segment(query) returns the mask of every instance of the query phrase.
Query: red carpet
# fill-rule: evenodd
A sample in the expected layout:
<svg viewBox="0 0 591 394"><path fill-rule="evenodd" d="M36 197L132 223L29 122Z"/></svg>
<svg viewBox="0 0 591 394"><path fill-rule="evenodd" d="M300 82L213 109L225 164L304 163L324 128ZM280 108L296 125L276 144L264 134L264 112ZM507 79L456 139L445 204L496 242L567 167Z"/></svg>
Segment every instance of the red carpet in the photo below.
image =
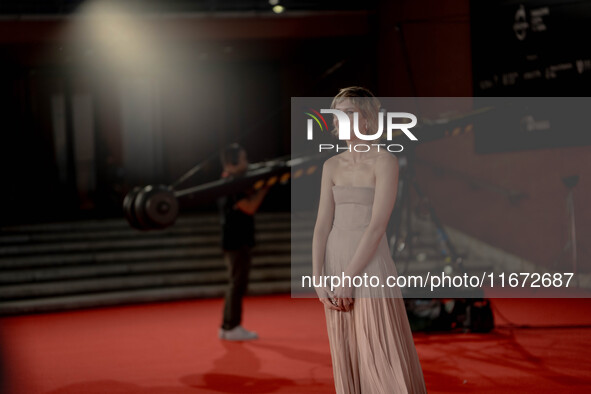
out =
<svg viewBox="0 0 591 394"><path fill-rule="evenodd" d="M1 320L4 370L7 384L3 393L179 393L333 393L332 370L323 312L320 302L309 299L292 299L288 296L249 297L245 302L245 327L258 331L262 339L248 343L228 343L217 340L217 329L221 314L222 301L218 299L166 303L5 318ZM523 393L591 392L591 299L493 299L497 328L490 334L414 334L429 393L473 392L478 393L518 392ZM530 328L514 327L510 324L533 326Z"/></svg>

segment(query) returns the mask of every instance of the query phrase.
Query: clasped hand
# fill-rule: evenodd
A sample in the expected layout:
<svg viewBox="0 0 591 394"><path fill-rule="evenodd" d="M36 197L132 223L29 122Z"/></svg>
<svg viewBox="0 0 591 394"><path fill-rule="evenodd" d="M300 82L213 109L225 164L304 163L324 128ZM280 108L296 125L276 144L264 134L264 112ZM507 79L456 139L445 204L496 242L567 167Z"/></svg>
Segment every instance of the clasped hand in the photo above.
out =
<svg viewBox="0 0 591 394"><path fill-rule="evenodd" d="M346 286L340 286L335 288L332 292L328 289L322 289L318 291L319 299L327 308L334 310L348 312L353 308L354 301L353 296L353 291L352 287Z"/></svg>

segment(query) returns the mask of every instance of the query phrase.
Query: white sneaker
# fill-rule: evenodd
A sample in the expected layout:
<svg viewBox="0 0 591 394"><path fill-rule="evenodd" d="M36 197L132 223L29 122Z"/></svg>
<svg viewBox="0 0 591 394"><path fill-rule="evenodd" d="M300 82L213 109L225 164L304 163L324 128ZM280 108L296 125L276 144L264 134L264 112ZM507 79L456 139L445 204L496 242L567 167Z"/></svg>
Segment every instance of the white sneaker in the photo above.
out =
<svg viewBox="0 0 591 394"><path fill-rule="evenodd" d="M219 331L219 338L222 339L232 341L241 341L258 339L258 334L253 331L249 331L244 329L240 324L232 329L227 330L220 328Z"/></svg>

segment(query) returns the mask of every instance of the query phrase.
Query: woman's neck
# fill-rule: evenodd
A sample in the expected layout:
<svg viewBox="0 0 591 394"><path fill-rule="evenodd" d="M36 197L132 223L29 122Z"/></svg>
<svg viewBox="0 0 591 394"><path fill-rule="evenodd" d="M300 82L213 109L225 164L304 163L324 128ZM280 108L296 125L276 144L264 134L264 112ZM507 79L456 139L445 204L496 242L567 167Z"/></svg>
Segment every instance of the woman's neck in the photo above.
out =
<svg viewBox="0 0 591 394"><path fill-rule="evenodd" d="M344 153L350 156L352 161L356 163L364 157L370 154L377 153L378 151L378 147L368 143L364 141L356 140L348 140L347 142L349 149ZM363 149L366 149L368 145L370 148L366 151L355 151L354 146L358 144L364 144Z"/></svg>

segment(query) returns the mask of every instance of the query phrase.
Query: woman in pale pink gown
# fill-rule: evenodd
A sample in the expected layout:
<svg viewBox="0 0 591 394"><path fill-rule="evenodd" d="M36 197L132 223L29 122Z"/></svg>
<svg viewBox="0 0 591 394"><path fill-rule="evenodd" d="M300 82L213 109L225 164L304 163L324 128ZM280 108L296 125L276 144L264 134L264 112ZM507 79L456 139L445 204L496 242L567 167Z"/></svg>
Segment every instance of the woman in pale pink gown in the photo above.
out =
<svg viewBox="0 0 591 394"><path fill-rule="evenodd" d="M340 394L361 393L426 393L426 385L399 287L382 286L388 276L398 276L390 253L385 232L395 201L398 181L398 166L396 157L385 150L374 147L366 152L345 151L328 159L323 166L319 207L313 240L313 271L317 278L329 275L344 276L377 276L381 282L377 287L367 286L356 287L340 286L332 291L327 287L316 287L320 301L324 304L336 392ZM359 112L359 130L365 134L374 134L377 129L377 119L380 103L367 89L356 87L341 90L333 101L332 107L347 113L353 126L353 112ZM377 141L362 141L356 138L351 127L351 139L346 142L350 145L360 143L371 144ZM338 120L334 125L338 130Z"/></svg>

